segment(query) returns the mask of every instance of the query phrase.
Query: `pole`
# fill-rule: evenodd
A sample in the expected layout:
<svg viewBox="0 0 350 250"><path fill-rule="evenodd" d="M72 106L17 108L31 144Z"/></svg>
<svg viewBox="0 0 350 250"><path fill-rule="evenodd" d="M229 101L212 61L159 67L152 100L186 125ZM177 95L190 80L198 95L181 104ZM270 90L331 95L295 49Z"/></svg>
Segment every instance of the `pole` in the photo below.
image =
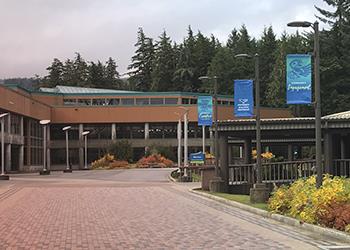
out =
<svg viewBox="0 0 350 250"><path fill-rule="evenodd" d="M319 187L322 185L322 178L323 174L322 167L322 149L321 118L321 106L320 73L319 64L320 66L319 41L319 24L317 21L313 24L314 32L314 67L315 89L315 123L316 145L316 167L317 173L316 182L316 186Z"/></svg>
<svg viewBox="0 0 350 250"><path fill-rule="evenodd" d="M188 163L188 110L186 110L184 116L184 177L187 177L188 175L187 171Z"/></svg>
<svg viewBox="0 0 350 250"><path fill-rule="evenodd" d="M5 175L4 164L4 156L5 158L4 151L4 117L2 117L1 120L1 175Z"/></svg>
<svg viewBox="0 0 350 250"><path fill-rule="evenodd" d="M47 171L46 166L46 125L44 125L43 128L43 170L44 172Z"/></svg>
<svg viewBox="0 0 350 250"><path fill-rule="evenodd" d="M262 183L262 174L261 169L262 171L261 158L261 136L260 115L260 92L259 71L259 55L255 53L255 88L256 108L256 141L257 157L256 161L257 171L257 182L258 184Z"/></svg>
<svg viewBox="0 0 350 250"><path fill-rule="evenodd" d="M205 131L205 125L203 125L202 128L202 151L205 157L205 142L206 138Z"/></svg>
<svg viewBox="0 0 350 250"><path fill-rule="evenodd" d="M218 107L217 92L218 86L216 77L214 77L214 101L215 109L214 128L214 138L214 145L215 164L215 176L218 177L220 176L218 160Z"/></svg>
<svg viewBox="0 0 350 250"><path fill-rule="evenodd" d="M182 132L181 123L181 118L179 118L178 123L177 133L178 143L177 153L178 159L178 165L180 173L180 177L181 175L181 140L182 134L181 136Z"/></svg>
<svg viewBox="0 0 350 250"><path fill-rule="evenodd" d="M83 168L87 169L87 135L85 135L85 167Z"/></svg>
<svg viewBox="0 0 350 250"><path fill-rule="evenodd" d="M68 128L65 132L66 138L66 169L68 170L70 169L69 164L69 152L68 137Z"/></svg>

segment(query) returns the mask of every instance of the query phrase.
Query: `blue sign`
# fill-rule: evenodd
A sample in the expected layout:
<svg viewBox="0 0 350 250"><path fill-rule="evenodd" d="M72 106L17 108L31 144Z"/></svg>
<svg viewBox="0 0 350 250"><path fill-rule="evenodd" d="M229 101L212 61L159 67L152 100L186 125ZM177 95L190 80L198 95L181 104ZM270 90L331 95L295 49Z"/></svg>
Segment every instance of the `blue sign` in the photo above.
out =
<svg viewBox="0 0 350 250"><path fill-rule="evenodd" d="M287 90L287 104L310 104L311 102L312 81L311 64L311 56L304 54L291 54L287 56L287 61L286 59L287 69L287 80L286 84Z"/></svg>
<svg viewBox="0 0 350 250"><path fill-rule="evenodd" d="M199 152L197 153L191 153L190 156L190 162L193 163L201 164L204 163L205 158L205 154L204 156L203 152Z"/></svg>
<svg viewBox="0 0 350 250"><path fill-rule="evenodd" d="M236 117L252 117L253 115L254 102L253 101L253 81L251 80L235 80L234 83L234 113Z"/></svg>
<svg viewBox="0 0 350 250"><path fill-rule="evenodd" d="M198 96L198 125L201 126L211 126L212 124L213 104L212 97L210 96Z"/></svg>

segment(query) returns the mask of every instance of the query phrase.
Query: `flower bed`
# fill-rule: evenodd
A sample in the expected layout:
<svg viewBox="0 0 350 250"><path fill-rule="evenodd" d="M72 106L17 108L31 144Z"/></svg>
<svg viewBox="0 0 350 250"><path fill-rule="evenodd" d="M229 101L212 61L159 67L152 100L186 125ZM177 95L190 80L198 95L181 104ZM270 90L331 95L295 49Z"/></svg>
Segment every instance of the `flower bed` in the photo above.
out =
<svg viewBox="0 0 350 250"><path fill-rule="evenodd" d="M127 161L120 160L116 160L114 156L110 154L106 154L101 158L97 160L92 163L92 169L108 169L123 168L127 168L129 164Z"/></svg>
<svg viewBox="0 0 350 250"><path fill-rule="evenodd" d="M333 177L329 175L325 175L323 179L323 184L320 188L316 189L316 176L309 177L308 179L299 179L289 186L282 186L273 192L273 196L269 199L268 206L269 210L273 212L290 216L299 219L304 222L321 225L348 232L350 232L350 180L342 177Z"/></svg>
<svg viewBox="0 0 350 250"><path fill-rule="evenodd" d="M159 154L151 154L150 156L141 158L137 163L137 167L142 168L162 168L173 167L174 163L170 160L164 157Z"/></svg>

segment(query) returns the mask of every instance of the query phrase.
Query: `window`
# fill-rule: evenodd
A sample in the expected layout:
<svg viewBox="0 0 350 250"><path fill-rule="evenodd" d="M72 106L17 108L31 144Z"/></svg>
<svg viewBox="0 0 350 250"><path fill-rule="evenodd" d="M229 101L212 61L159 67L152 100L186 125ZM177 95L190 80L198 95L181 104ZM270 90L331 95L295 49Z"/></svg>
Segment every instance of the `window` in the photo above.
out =
<svg viewBox="0 0 350 250"><path fill-rule="evenodd" d="M99 106L103 106L107 105L106 99L93 99L92 101L92 105Z"/></svg>
<svg viewBox="0 0 350 250"><path fill-rule="evenodd" d="M151 105L160 105L164 104L164 99L162 98L152 98L150 99Z"/></svg>
<svg viewBox="0 0 350 250"><path fill-rule="evenodd" d="M197 99L190 99L190 104L197 104Z"/></svg>
<svg viewBox="0 0 350 250"><path fill-rule="evenodd" d="M91 99L78 99L78 104L81 105L91 105Z"/></svg>
<svg viewBox="0 0 350 250"><path fill-rule="evenodd" d="M149 103L149 98L137 98L136 101L136 105L149 105L150 101Z"/></svg>
<svg viewBox="0 0 350 250"><path fill-rule="evenodd" d="M106 104L110 106L113 106L121 104L120 103L120 99L117 99L113 98L111 99L106 99Z"/></svg>
<svg viewBox="0 0 350 250"><path fill-rule="evenodd" d="M75 105L76 103L76 99L65 99L63 100L64 104L65 105Z"/></svg>
<svg viewBox="0 0 350 250"><path fill-rule="evenodd" d="M190 99L188 98L182 98L182 104L190 104Z"/></svg>
<svg viewBox="0 0 350 250"><path fill-rule="evenodd" d="M165 104L175 105L178 104L178 98L165 98Z"/></svg>
<svg viewBox="0 0 350 250"><path fill-rule="evenodd" d="M132 98L124 98L126 99L121 99L121 105L134 105L134 99Z"/></svg>

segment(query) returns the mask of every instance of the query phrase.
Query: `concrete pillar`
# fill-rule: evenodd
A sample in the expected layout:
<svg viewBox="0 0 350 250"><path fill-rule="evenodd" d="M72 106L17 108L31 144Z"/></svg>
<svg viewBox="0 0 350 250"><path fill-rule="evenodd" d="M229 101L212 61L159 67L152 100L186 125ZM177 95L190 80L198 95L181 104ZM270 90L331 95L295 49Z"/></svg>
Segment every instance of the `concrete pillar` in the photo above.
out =
<svg viewBox="0 0 350 250"><path fill-rule="evenodd" d="M11 144L9 143L7 144L5 144L5 148L6 152L5 157L5 166L6 172L12 171L11 170Z"/></svg>
<svg viewBox="0 0 350 250"><path fill-rule="evenodd" d="M288 150L287 148L288 154L288 161L292 161L293 159L293 145L292 144L288 144Z"/></svg>
<svg viewBox="0 0 350 250"><path fill-rule="evenodd" d="M47 156L46 157L47 161L46 165L48 171L49 170L51 169L51 165L50 150L51 145L50 144L51 140L50 139L50 125L49 123L46 127L47 142L46 145L47 145L46 150L47 150L46 153Z"/></svg>
<svg viewBox="0 0 350 250"><path fill-rule="evenodd" d="M325 162L325 166L324 170L326 174L327 173L334 174L333 163L333 135L328 131L326 131L324 135L324 150Z"/></svg>
<svg viewBox="0 0 350 250"><path fill-rule="evenodd" d="M229 166L232 162L232 154L233 146L228 144L228 164Z"/></svg>
<svg viewBox="0 0 350 250"><path fill-rule="evenodd" d="M83 132L83 124L79 124L79 169L83 169L84 167L84 139L82 134Z"/></svg>
<svg viewBox="0 0 350 250"><path fill-rule="evenodd" d="M345 141L346 143L345 139L346 141L345 135L341 134L340 141L341 145L340 146L341 159L346 159L346 155L345 148L346 150Z"/></svg>
<svg viewBox="0 0 350 250"><path fill-rule="evenodd" d="M7 121L8 123L7 128L7 132L9 136L12 134L11 127L11 113L9 113L7 117L8 118Z"/></svg>
<svg viewBox="0 0 350 250"><path fill-rule="evenodd" d="M24 170L24 146L23 144L19 146L19 170L22 171ZM24 119L22 115L20 118L20 135L22 139L23 143L25 143L24 132Z"/></svg>
<svg viewBox="0 0 350 250"><path fill-rule="evenodd" d="M28 120L26 125L27 127L27 132L26 145L27 145L25 154L27 155L27 161L24 163L28 166L31 166L31 138L30 140L31 132L31 122L33 121L29 120Z"/></svg>
<svg viewBox="0 0 350 250"><path fill-rule="evenodd" d="M149 123L145 123L144 128L144 137L146 140L149 139Z"/></svg>
<svg viewBox="0 0 350 250"><path fill-rule="evenodd" d="M251 138L245 138L244 141L244 163L247 164L251 164L252 160L252 142Z"/></svg>
<svg viewBox="0 0 350 250"><path fill-rule="evenodd" d="M114 123L112 123L111 128L111 138L113 141L117 139L116 130L116 124Z"/></svg>

